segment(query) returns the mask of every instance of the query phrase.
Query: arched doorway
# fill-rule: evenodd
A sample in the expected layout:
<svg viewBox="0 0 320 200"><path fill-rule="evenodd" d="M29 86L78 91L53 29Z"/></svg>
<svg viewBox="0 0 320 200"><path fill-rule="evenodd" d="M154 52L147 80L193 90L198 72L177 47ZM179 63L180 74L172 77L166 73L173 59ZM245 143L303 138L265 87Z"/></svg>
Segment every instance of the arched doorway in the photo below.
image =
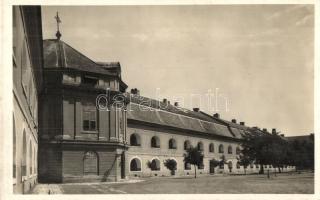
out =
<svg viewBox="0 0 320 200"><path fill-rule="evenodd" d="M84 175L98 175L98 157L96 153L92 151L87 151L89 152L86 152L83 159L84 169Z"/></svg>

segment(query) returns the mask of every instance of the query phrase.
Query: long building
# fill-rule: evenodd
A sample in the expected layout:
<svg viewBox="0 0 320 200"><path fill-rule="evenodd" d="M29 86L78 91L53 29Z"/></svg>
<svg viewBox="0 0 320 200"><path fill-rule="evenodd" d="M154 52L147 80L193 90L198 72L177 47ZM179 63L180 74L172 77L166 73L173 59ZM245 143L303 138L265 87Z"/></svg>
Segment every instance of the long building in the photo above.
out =
<svg viewBox="0 0 320 200"><path fill-rule="evenodd" d="M138 89L133 89L130 93L126 93L127 85L121 80L121 68L119 62L109 63L94 62L64 42L58 39L43 41L44 57L44 92L40 95L39 130L40 139L39 154L39 180L43 182L116 181L132 177L155 176L167 176L171 173L164 165L165 159L174 159L177 164L176 176L191 175L195 172L190 164L184 164L183 155L190 146L197 146L204 154L204 162L199 168L199 174L234 173L245 173L244 167L238 164L237 156L240 151L240 142L243 135L251 129L242 122L238 124L234 119L230 122L219 118L218 114L211 116L197 109L189 110L169 103L166 99L159 101L140 96ZM252 164L246 169L246 173L255 173L259 171L259 165ZM212 163L213 159L220 160L224 156L226 163L216 167ZM125 102L121 106L117 105L117 98L121 98ZM101 99L104 99L103 110L98 107ZM263 166L268 169L273 170L272 166ZM148 163L153 163L153 167L149 167Z"/></svg>
<svg viewBox="0 0 320 200"><path fill-rule="evenodd" d="M13 6L13 92L13 189L14 193L23 193L27 192L37 183L38 161L38 105L38 96L41 92L43 83L42 77L43 61L42 36L41 14L41 10L40 6Z"/></svg>

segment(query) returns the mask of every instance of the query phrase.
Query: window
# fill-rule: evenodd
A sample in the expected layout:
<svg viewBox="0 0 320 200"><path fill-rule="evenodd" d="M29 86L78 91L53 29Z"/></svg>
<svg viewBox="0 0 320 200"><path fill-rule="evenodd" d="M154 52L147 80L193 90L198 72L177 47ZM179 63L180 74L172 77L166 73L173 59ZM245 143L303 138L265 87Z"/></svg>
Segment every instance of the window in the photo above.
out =
<svg viewBox="0 0 320 200"><path fill-rule="evenodd" d="M240 165L241 166L239 162L238 161L236 165L237 169L240 169Z"/></svg>
<svg viewBox="0 0 320 200"><path fill-rule="evenodd" d="M132 134L130 137L130 145L133 146L141 146L140 139L139 135L137 134Z"/></svg>
<svg viewBox="0 0 320 200"><path fill-rule="evenodd" d="M204 150L203 145L203 143L202 142L198 142L197 146L198 150L199 151L203 151Z"/></svg>
<svg viewBox="0 0 320 200"><path fill-rule="evenodd" d="M236 149L236 153L238 156L241 152L240 148L238 146Z"/></svg>
<svg viewBox="0 0 320 200"><path fill-rule="evenodd" d="M258 170L259 166L258 163L257 165L256 163L255 166Z"/></svg>
<svg viewBox="0 0 320 200"><path fill-rule="evenodd" d="M29 100L28 96L29 94L29 90L28 86L30 81L31 71L31 66L29 54L27 44L25 40L23 40L22 54L21 57L21 63L22 85L24 92L27 98L27 100Z"/></svg>
<svg viewBox="0 0 320 200"><path fill-rule="evenodd" d="M186 140L184 143L184 150L190 149L191 147L190 141Z"/></svg>
<svg viewBox="0 0 320 200"><path fill-rule="evenodd" d="M82 117L83 123L83 131L97 131L97 116L96 107L92 104L85 104L87 105L83 105L83 113Z"/></svg>
<svg viewBox="0 0 320 200"><path fill-rule="evenodd" d="M31 141L30 140L29 147L29 175L32 175L32 170L33 172L32 168L33 164L33 160L32 157L33 153Z"/></svg>
<svg viewBox="0 0 320 200"><path fill-rule="evenodd" d="M92 77L84 76L82 80L82 83L85 85L92 86L96 86L98 82L98 79L94 77Z"/></svg>
<svg viewBox="0 0 320 200"><path fill-rule="evenodd" d="M209 152L214 152L214 144L212 142L209 146Z"/></svg>
<svg viewBox="0 0 320 200"><path fill-rule="evenodd" d="M169 149L177 149L176 141L174 139L170 139L169 142Z"/></svg>
<svg viewBox="0 0 320 200"><path fill-rule="evenodd" d="M130 171L141 171L141 163L139 159L137 158L135 158L131 160L130 165Z"/></svg>
<svg viewBox="0 0 320 200"><path fill-rule="evenodd" d="M158 137L154 136L151 138L151 147L156 148L160 148L160 141Z"/></svg>
<svg viewBox="0 0 320 200"><path fill-rule="evenodd" d="M219 153L224 153L224 148L222 144L220 144L219 147Z"/></svg>
<svg viewBox="0 0 320 200"><path fill-rule="evenodd" d="M228 154L232 154L233 153L232 146L229 146L228 149Z"/></svg>
<svg viewBox="0 0 320 200"><path fill-rule="evenodd" d="M191 170L191 164L186 162L185 161L184 166L185 170Z"/></svg>
<svg viewBox="0 0 320 200"><path fill-rule="evenodd" d="M89 151L84 154L83 162L84 168L84 175L98 175L98 157L96 153L92 151Z"/></svg>
<svg viewBox="0 0 320 200"><path fill-rule="evenodd" d="M250 168L252 169L253 168L253 164L251 162L250 164Z"/></svg>
<svg viewBox="0 0 320 200"><path fill-rule="evenodd" d="M151 162L151 166L150 167L152 171L160 171L160 161L157 159L153 159Z"/></svg>
<svg viewBox="0 0 320 200"><path fill-rule="evenodd" d="M26 161L27 155L27 148L26 133L24 129L23 134L23 153L21 166L21 170L22 176L26 176L27 174L26 175L27 169L27 165Z"/></svg>

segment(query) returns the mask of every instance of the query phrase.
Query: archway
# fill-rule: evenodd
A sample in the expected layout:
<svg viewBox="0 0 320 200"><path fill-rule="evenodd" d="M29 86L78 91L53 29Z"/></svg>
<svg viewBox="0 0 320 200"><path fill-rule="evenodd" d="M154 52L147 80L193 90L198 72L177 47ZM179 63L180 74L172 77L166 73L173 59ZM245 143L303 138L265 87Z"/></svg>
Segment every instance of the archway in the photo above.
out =
<svg viewBox="0 0 320 200"><path fill-rule="evenodd" d="M131 160L130 165L130 171L141 171L141 163L139 159L137 158L135 158Z"/></svg>

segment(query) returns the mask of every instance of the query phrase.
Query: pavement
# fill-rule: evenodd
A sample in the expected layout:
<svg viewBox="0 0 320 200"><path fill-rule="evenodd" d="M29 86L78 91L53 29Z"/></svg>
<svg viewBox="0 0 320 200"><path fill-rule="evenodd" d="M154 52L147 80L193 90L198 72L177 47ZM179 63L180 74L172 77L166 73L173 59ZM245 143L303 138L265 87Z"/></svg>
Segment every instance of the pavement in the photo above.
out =
<svg viewBox="0 0 320 200"><path fill-rule="evenodd" d="M104 188L108 188L108 193L120 193L125 194L126 192L119 190L117 190L111 187L106 186L109 185L114 185L126 183L127 184L141 182L145 180L136 179L132 179L134 180L122 180L118 182L100 182L80 183L73 183L53 184L37 184L30 193L33 194L46 194L50 195L57 194L63 194L66 192L62 189L65 187L72 186L78 187L77 186L83 187L84 186L88 186L94 188L96 188L99 193L104 193L107 191L102 191L97 188L96 186L100 185L100 186L104 185Z"/></svg>

